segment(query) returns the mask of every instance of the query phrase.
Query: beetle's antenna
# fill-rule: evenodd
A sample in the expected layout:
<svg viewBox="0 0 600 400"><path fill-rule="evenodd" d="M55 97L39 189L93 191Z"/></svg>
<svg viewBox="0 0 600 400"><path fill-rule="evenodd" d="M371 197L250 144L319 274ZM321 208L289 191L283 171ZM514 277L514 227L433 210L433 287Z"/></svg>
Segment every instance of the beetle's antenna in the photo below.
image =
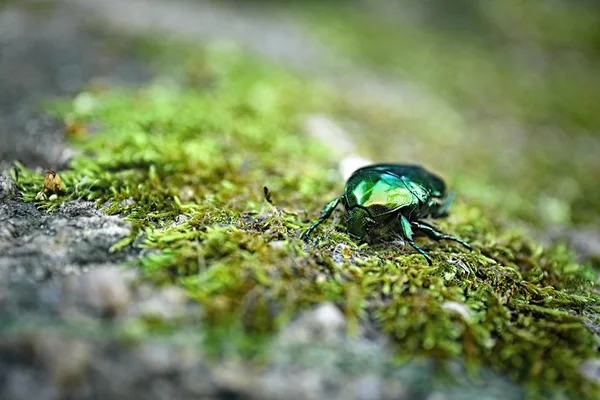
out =
<svg viewBox="0 0 600 400"><path fill-rule="evenodd" d="M268 203L272 205L273 204L272 200L271 193L268 188L269 187L265 186L263 188L265 199Z"/></svg>

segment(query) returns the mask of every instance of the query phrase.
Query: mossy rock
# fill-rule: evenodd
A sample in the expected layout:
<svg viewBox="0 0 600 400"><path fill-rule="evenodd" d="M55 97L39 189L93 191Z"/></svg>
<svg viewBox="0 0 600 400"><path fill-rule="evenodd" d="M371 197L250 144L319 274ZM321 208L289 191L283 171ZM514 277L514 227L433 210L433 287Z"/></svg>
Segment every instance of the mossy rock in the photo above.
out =
<svg viewBox="0 0 600 400"><path fill-rule="evenodd" d="M419 357L462 362L476 375L481 366L511 377L537 396L561 393L574 397L597 398L600 394L598 385L583 378L578 369L583 362L597 356L597 337L588 325L597 325L600 297L596 292L596 273L590 266L578 263L573 253L564 246L542 247L521 232L508 228L501 218L473 203L458 201L449 219L439 222L444 231L462 237L474 247L472 253L452 243L419 242L433 257L433 266L408 247L385 243L369 246L353 242L335 221L320 227L309 244L298 238L325 203L342 191L343 184L325 147L300 132L299 124L308 113L338 113L344 103L338 93L252 59L231 48L214 47L188 56L173 80L159 80L139 89L90 88L70 101L55 103L49 108L62 117L73 136L73 143L82 151L60 175L65 190L54 200L39 200L35 204L51 212L59 203L77 199L93 200L109 214L119 214L133 223L133 236L113 245L113 252L132 245L146 250L136 263L145 279L159 284L176 283L205 308L205 326L269 337L300 312L327 301L335 303L346 315L349 336L358 334L363 326L372 325L392 340L395 360L408 360ZM20 166L17 180L24 201L34 201L43 184L44 176ZM264 341L244 343L247 354L261 353ZM206 344L218 348L221 339L215 334ZM265 185L271 194L268 203L265 198Z"/></svg>

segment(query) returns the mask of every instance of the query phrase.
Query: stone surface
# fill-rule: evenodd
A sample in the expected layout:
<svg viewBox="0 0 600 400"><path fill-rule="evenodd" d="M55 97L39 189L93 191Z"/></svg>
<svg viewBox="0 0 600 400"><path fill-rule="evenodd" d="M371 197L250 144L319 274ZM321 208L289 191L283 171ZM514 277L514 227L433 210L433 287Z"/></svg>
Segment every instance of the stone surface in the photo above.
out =
<svg viewBox="0 0 600 400"><path fill-rule="evenodd" d="M140 298L139 301L132 305L131 314L137 316L162 320L164 321L173 320L185 316L189 310L185 307L189 301L188 297L182 289L175 287L169 287L158 289L151 287L143 286L137 289Z"/></svg>
<svg viewBox="0 0 600 400"><path fill-rule="evenodd" d="M7 201L13 199L17 196L17 189L15 184L9 173L5 170L6 171L0 172L0 201Z"/></svg>
<svg viewBox="0 0 600 400"><path fill-rule="evenodd" d="M115 216L108 216L97 209L93 203L76 201L63 204L52 214L39 210L31 203L24 203L18 200L0 203L0 268L0 281L6 284L19 281L37 282L52 278L80 272L92 265L125 261L130 254L126 252L112 254L107 251L112 245L130 233L130 224Z"/></svg>
<svg viewBox="0 0 600 400"><path fill-rule="evenodd" d="M313 310L300 315L298 319L284 329L279 336L279 341L283 343L312 343L317 342L330 343L334 343L344 339L345 333L346 321L341 311L333 303L324 303Z"/></svg>
<svg viewBox="0 0 600 400"><path fill-rule="evenodd" d="M124 310L128 303L131 297L127 283L123 275L117 267L104 266L92 269L89 273L71 277L64 282L65 303L77 306L89 307L94 311L101 315L113 316Z"/></svg>

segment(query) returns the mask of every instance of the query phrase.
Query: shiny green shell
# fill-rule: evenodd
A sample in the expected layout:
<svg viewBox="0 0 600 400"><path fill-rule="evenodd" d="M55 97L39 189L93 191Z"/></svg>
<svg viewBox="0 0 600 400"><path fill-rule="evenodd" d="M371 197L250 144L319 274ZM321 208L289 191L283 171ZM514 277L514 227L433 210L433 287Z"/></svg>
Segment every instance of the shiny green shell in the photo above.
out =
<svg viewBox="0 0 600 400"><path fill-rule="evenodd" d="M417 217L425 216L430 214L435 215L437 211L443 207L446 190L446 186L442 179L419 166L407 165L379 164L379 165L362 168L354 172L346 183L345 192L346 205L350 209L358 206L367 210L372 218L378 218L405 208Z"/></svg>

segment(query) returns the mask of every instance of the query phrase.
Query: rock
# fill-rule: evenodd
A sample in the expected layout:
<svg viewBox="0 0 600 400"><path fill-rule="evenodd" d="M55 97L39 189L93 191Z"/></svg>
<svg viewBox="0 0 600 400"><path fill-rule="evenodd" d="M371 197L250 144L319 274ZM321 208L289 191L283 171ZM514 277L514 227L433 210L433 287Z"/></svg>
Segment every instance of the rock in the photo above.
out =
<svg viewBox="0 0 600 400"><path fill-rule="evenodd" d="M24 280L37 282L56 277L77 273L100 266L126 261L133 253L132 248L113 253L109 252L110 247L123 238L128 236L132 230L130 224L117 216L109 216L98 210L92 202L74 201L61 204L55 212L50 214L37 209L34 204L11 200L5 203L0 202L0 267L0 280L11 282Z"/></svg>
<svg viewBox="0 0 600 400"><path fill-rule="evenodd" d="M66 337L61 338L49 335L39 336L39 338L36 343L36 348L40 361L50 373L53 384L60 388L67 388L75 386L83 380L86 376L86 370L91 360L92 353L91 348L87 343L80 339L74 339Z"/></svg>
<svg viewBox="0 0 600 400"><path fill-rule="evenodd" d="M591 359L586 361L580 365L579 370L580 374L584 376L587 379L595 382L600 384L600 359Z"/></svg>
<svg viewBox="0 0 600 400"><path fill-rule="evenodd" d="M15 198L17 194L17 189L16 185L11 177L6 170L0 174L0 201L4 201Z"/></svg>
<svg viewBox="0 0 600 400"><path fill-rule="evenodd" d="M320 373L309 369L302 369L304 370L287 371L287 373L273 374L269 375L263 382L261 389L262 393L256 398L296 400L317 400L324 399L335 400L340 399L340 382L327 377Z"/></svg>
<svg viewBox="0 0 600 400"><path fill-rule="evenodd" d="M138 355L140 359L151 374L166 374L176 370L180 363L176 348L167 345L163 343L149 341L146 343L142 344L138 351Z"/></svg>
<svg viewBox="0 0 600 400"><path fill-rule="evenodd" d="M314 321L314 326L315 332L323 332L325 338L329 335L338 335L343 332L346 326L345 318L339 308L332 303L325 303L317 308L313 313Z"/></svg>
<svg viewBox="0 0 600 400"><path fill-rule="evenodd" d="M4 390L0 390L0 398L4 399L19 400L28 400L32 399L41 400L55 400L59 398L56 388L51 386L37 375L34 371L20 368L13 368L4 378L6 381Z"/></svg>
<svg viewBox="0 0 600 400"><path fill-rule="evenodd" d="M132 305L130 312L131 316L141 316L145 318L154 318L162 320L170 320L180 318L186 314L186 305L188 301L188 295L181 289L174 286L158 289L148 286L138 287L138 293L141 298Z"/></svg>
<svg viewBox="0 0 600 400"><path fill-rule="evenodd" d="M254 371L245 366L233 361L227 361L213 368L212 371L215 385L222 391L230 393L248 393L255 390L256 380L257 377Z"/></svg>
<svg viewBox="0 0 600 400"><path fill-rule="evenodd" d="M79 275L66 280L64 288L65 294L67 301L67 306L85 306L89 307L98 313L105 316L113 316L123 311L129 302L130 298L130 292L124 274L119 268L110 266L96 268L86 274Z"/></svg>
<svg viewBox="0 0 600 400"><path fill-rule="evenodd" d="M300 315L298 319L289 324L279 335L279 341L282 343L312 343L316 342L333 343L341 341L345 336L346 321L344 316L337 306L332 303L324 303L316 308Z"/></svg>
<svg viewBox="0 0 600 400"><path fill-rule="evenodd" d="M376 400L382 398L383 394L382 395L383 384L382 380L378 377L374 375L367 375L360 378L353 382L351 392L354 393L354 398L357 400Z"/></svg>
<svg viewBox="0 0 600 400"><path fill-rule="evenodd" d="M213 398L216 387L214 383L211 370L204 365L198 364L193 368L186 371L182 374L181 381L181 385L192 394L192 398Z"/></svg>
<svg viewBox="0 0 600 400"><path fill-rule="evenodd" d="M594 228L589 228L587 229L578 229L572 232L569 236L569 241L571 245L583 261L593 258L600 259L600 229Z"/></svg>
<svg viewBox="0 0 600 400"><path fill-rule="evenodd" d="M552 229L542 235L542 239L549 244L553 244L559 242L565 242L569 244L578 256L579 260L583 262L592 259L600 259L600 229L591 226L589 227L565 228L558 228Z"/></svg>
<svg viewBox="0 0 600 400"><path fill-rule="evenodd" d="M446 400L448 399L446 395L444 393L436 391L427 396L426 400Z"/></svg>

